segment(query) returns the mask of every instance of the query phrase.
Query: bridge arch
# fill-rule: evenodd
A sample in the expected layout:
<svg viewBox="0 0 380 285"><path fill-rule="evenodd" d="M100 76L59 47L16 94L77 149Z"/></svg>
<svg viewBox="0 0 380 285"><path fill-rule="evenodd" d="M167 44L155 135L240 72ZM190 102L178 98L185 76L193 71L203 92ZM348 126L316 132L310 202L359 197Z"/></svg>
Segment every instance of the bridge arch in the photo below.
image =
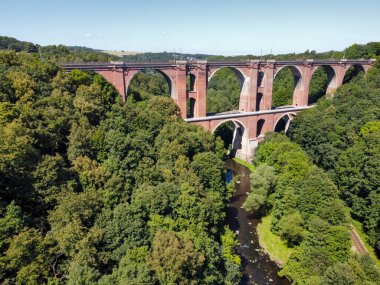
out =
<svg viewBox="0 0 380 285"><path fill-rule="evenodd" d="M129 71L126 78L125 86L126 94L129 94L130 88L130 84L137 74L141 73L145 73L152 72L160 74L165 80L168 85L169 89L169 94L172 99L176 100L177 98L176 90L175 85L175 79L171 77L168 73L163 70L158 69L154 68L141 68L141 69Z"/></svg>
<svg viewBox="0 0 380 285"><path fill-rule="evenodd" d="M215 74L222 69L228 68L229 69L233 71L238 79L240 84L240 88L242 89L244 85L246 80L246 76L245 76L243 71L237 67L227 66L222 66L217 68L213 70L212 71L210 75L209 74L207 81L210 82L210 81Z"/></svg>
<svg viewBox="0 0 380 285"><path fill-rule="evenodd" d="M347 68L344 74L343 81L342 83L345 84L349 82L353 79L358 76L365 75L366 71L363 65L357 64L353 64Z"/></svg>
<svg viewBox="0 0 380 285"><path fill-rule="evenodd" d="M282 132L286 133L288 131L290 124L291 120L292 121L296 114L294 113L287 113L285 114L284 114L279 118L277 120L275 124L274 123L274 127L273 131L278 132Z"/></svg>
<svg viewBox="0 0 380 285"><path fill-rule="evenodd" d="M246 98L249 94L249 87L248 89L249 81L248 77L243 70L237 67L231 66L219 66L219 67L211 69L209 74L207 78L207 91L206 95L207 107L207 112L214 113L216 108L212 107L216 105L211 102L215 102L215 95L210 92L211 88L215 88L213 79L216 77L215 75L222 70L227 71L234 75L236 82L231 82L231 86L236 84L236 89L232 88L233 92L229 94L228 98L223 98L225 105L230 107L222 110L219 110L216 112L233 111L241 109L241 111L248 111L243 109L245 108L241 103L243 99L241 98ZM217 100L221 100L220 96Z"/></svg>
<svg viewBox="0 0 380 285"><path fill-rule="evenodd" d="M332 66L328 65L322 65L312 70L311 77L309 83L308 105L314 104L322 97L327 94L331 94L336 90L338 86L337 81L337 75L336 71ZM318 86L313 85L314 80L318 80ZM322 86L319 84L323 84Z"/></svg>
<svg viewBox="0 0 380 285"><path fill-rule="evenodd" d="M297 66L291 65L283 65L274 73L273 88L272 108L287 105L297 105L296 101L297 95L301 94L304 89L304 82L302 72ZM291 98L285 98L287 97L281 98L276 98L278 88L279 90L278 81L282 79L278 75L282 73L284 74L285 70L290 70L292 74L293 78L293 82L290 83L293 89L292 91Z"/></svg>
<svg viewBox="0 0 380 285"><path fill-rule="evenodd" d="M240 120L232 118L230 119L226 119L221 121L216 124L212 130L213 134L217 135L217 132L218 128L227 123L232 123L234 127L231 142L231 148L229 151L228 155L231 157L238 157L244 159L245 159L249 145L248 138L248 129Z"/></svg>

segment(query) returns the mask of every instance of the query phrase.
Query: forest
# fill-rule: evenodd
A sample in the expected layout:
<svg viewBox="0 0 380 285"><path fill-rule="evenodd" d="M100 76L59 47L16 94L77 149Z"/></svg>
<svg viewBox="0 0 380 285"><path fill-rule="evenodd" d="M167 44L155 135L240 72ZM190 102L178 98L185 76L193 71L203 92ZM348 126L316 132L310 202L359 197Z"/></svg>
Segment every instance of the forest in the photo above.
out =
<svg viewBox="0 0 380 285"><path fill-rule="evenodd" d="M113 56L91 49L60 46L44 47L4 37L0 39L0 82L0 284L238 284L241 277L241 261L235 250L238 245L235 233L229 229L224 215L234 186L224 182L223 164L228 146L221 138L183 121L178 108L170 97L169 86L162 75L152 70L138 73L130 83L126 105L121 103L117 91L101 75L75 70L66 74L58 64L65 61L85 62L114 60ZM380 253L380 63L376 64L367 74L349 74L345 84L331 97L324 96L327 85L327 70L318 69L311 84L309 100L315 107L300 113L293 121L287 134L268 134L257 150L254 161L255 169L251 175L251 191L244 205L247 210L270 218L271 232L283 240L292 252L279 273L296 284L378 284L380 273L375 264ZM225 68L214 74L208 86L207 99L209 113L237 110L241 85L233 70ZM273 108L291 103L295 83L291 69L284 69L275 80ZM354 220L363 225L366 240L374 255L360 255L352 252L350 233ZM380 58L379 42L365 45L353 45L345 50L347 58ZM308 51L307 58L330 57Z"/></svg>
<svg viewBox="0 0 380 285"><path fill-rule="evenodd" d="M88 62L106 62L114 60L118 60L121 58L102 52L102 51L89 48L85 47L74 46L56 45L42 46L29 42L24 41L20 41L12 37L0 36L0 50L12 50L16 52L25 52L33 54L38 56L41 60L46 60L53 61L58 63L71 62L79 63Z"/></svg>
<svg viewBox="0 0 380 285"><path fill-rule="evenodd" d="M178 108L171 99L160 96L141 97L135 103L121 105L116 90L99 75L77 71L66 74L54 63L40 60L32 55L6 51L0 53L0 188L1 194L0 207L0 281L5 284L142 284L199 284L235 284L240 277L240 259L235 253L235 235L225 225L225 209L230 193L222 178L224 153L222 142L200 128L185 123L180 117Z"/></svg>
<svg viewBox="0 0 380 285"><path fill-rule="evenodd" d="M321 98L315 107L299 113L292 122L287 136L276 134L267 134L263 143L260 144L253 162L257 169L251 174L251 191L244 205L247 211L270 217L270 230L286 242L286 248L292 249L289 259L284 263L280 274L300 284L378 284L380 277L379 269L380 243L380 147L380 66L378 62L369 70L365 77L358 76L338 89L332 98ZM353 229L358 220L365 233L364 239L372 255L352 253L350 234Z"/></svg>

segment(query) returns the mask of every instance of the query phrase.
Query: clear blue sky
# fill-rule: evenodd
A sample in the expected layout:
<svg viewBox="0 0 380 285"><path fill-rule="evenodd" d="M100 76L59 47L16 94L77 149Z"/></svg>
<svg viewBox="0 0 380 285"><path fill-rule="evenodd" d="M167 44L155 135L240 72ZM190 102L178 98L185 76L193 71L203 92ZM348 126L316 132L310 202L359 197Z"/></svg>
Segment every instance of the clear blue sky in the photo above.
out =
<svg viewBox="0 0 380 285"><path fill-rule="evenodd" d="M307 49L321 51L342 49L354 43L365 43L371 41L380 41L380 0L259 0L176 0L60 0L0 0L0 34L44 45L54 44L77 45L101 49L137 51L175 51L230 55L237 54L260 54L260 50L267 54L272 48L274 53L301 52Z"/></svg>

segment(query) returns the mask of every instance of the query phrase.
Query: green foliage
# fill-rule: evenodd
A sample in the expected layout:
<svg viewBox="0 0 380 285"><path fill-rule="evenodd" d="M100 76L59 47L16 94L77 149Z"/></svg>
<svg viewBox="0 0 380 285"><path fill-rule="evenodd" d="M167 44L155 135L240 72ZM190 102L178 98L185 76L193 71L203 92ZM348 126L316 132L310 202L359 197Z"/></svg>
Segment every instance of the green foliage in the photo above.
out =
<svg viewBox="0 0 380 285"><path fill-rule="evenodd" d="M315 71L311 79L309 88L309 92L308 105L313 104L317 102L322 96L326 94L327 89L328 85L328 73L326 67L322 66Z"/></svg>
<svg viewBox="0 0 380 285"><path fill-rule="evenodd" d="M315 166L311 164L307 155L301 148L282 135L276 134L270 134L258 148L256 160L258 168L271 166L275 171L275 179L273 173L269 176L273 184L268 199L272 208L272 231L287 241L288 245L295 248L289 259L283 267L281 274L291 279L298 284L321 284L323 275L327 269L339 263L349 262L352 258L350 253L351 241L347 225L348 221L346 211L338 197L339 193L337 188L327 174ZM269 175L261 175L255 178L256 182L252 185L265 186L266 180L262 178Z"/></svg>
<svg viewBox="0 0 380 285"><path fill-rule="evenodd" d="M357 59L364 58L378 58L380 55L380 43L376 42L372 42L362 45L358 44L354 44L347 48L346 51L346 57L349 58L353 58Z"/></svg>
<svg viewBox="0 0 380 285"><path fill-rule="evenodd" d="M137 73L132 79L128 87L127 98L128 96L128 101L143 101L153 96L166 96L170 97L169 83L163 75L157 71L151 69L147 69Z"/></svg>
<svg viewBox="0 0 380 285"><path fill-rule="evenodd" d="M20 232L24 225L26 221L21 208L12 201L5 209L5 211L0 219L0 249L3 250L8 246L11 241L11 237Z"/></svg>
<svg viewBox="0 0 380 285"><path fill-rule="evenodd" d="M380 111L380 70L377 65L370 70L365 79L359 78L341 87L330 101L322 100L313 109L300 113L292 123L289 133L292 140L300 144L310 156L315 163L325 169L338 186L341 196L350 208L352 216L362 222L369 239L369 243L375 248L380 240L379 224L380 220L379 199L380 195L379 188L379 142L380 135L379 131ZM379 252L380 247L376 248Z"/></svg>
<svg viewBox="0 0 380 285"><path fill-rule="evenodd" d="M38 46L30 42L20 41L19 41L14 38L4 36L0 36L0 49L4 49L13 50L17 52L23 51L30 52L37 52L38 50Z"/></svg>
<svg viewBox="0 0 380 285"><path fill-rule="evenodd" d="M283 239L287 240L289 244L298 244L303 240L304 236L304 231L303 227L304 221L300 213L298 211L291 214L285 215L281 218L278 225L279 229L279 234Z"/></svg>
<svg viewBox="0 0 380 285"><path fill-rule="evenodd" d="M33 54L41 58L41 59L58 62L74 62L78 63L89 62L94 62L98 61L103 62L120 59L118 57L96 50L90 48L82 47L70 47L62 45L58 45L42 46L28 42L24 41L20 41L14 38L2 36L0 36L0 50L11 50L17 52L25 52Z"/></svg>
<svg viewBox="0 0 380 285"><path fill-rule="evenodd" d="M337 284L342 285L351 284L355 285L364 284L373 285L377 284L380 279L380 274L378 270L377 271L373 262L369 256L365 255L363 256L355 256L347 262L343 263L338 263L333 266L328 268L324 274L322 280L322 284L330 285Z"/></svg>
<svg viewBox="0 0 380 285"><path fill-rule="evenodd" d="M204 256L196 250L194 244L186 235L180 236L172 232L158 231L155 236L152 245L152 253L149 260L149 264L155 272L158 279L161 284L195 284L197 275L201 274L200 270L205 260Z"/></svg>
<svg viewBox="0 0 380 285"><path fill-rule="evenodd" d="M48 264L48 258L46 252L46 246L40 232L35 229L28 229L26 228L17 235L13 237L8 249L6 250L5 255L0 258L1 272L1 278L8 277L10 282L12 280L19 284L39 284L47 279L49 269Z"/></svg>
<svg viewBox="0 0 380 285"><path fill-rule="evenodd" d="M31 55L6 51L0 53L0 207L0 284L156 284L162 282L190 284L236 284L240 278L240 268L234 247L232 236L225 236L225 209L229 193L223 180L222 143L200 127L189 125L181 119L178 107L169 96L153 96L170 91L161 87L163 78L154 77L153 81L147 77L134 87L143 95L125 105L119 105L117 91L102 77L93 73L75 70L68 74L50 62L42 62ZM66 53L65 48L59 48L60 52Z"/></svg>
<svg viewBox="0 0 380 285"><path fill-rule="evenodd" d="M238 246L237 237L236 239L236 234L227 227L225 227L225 232L220 239L222 239L223 257L226 263L227 274L225 284L236 284L240 281L241 277L240 266L241 268L241 261L239 256L237 255L236 250Z"/></svg>
<svg viewBox="0 0 380 285"><path fill-rule="evenodd" d="M265 206L267 202L268 195L272 192L275 181L275 177L274 168L265 164L262 164L255 169L250 175L250 192L242 206L248 211L252 212L256 211Z"/></svg>

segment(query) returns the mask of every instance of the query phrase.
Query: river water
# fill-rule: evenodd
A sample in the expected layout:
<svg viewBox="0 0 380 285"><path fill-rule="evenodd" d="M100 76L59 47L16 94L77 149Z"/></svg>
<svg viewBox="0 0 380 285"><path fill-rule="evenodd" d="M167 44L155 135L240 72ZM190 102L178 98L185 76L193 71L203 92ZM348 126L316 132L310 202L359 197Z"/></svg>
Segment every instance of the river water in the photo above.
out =
<svg viewBox="0 0 380 285"><path fill-rule="evenodd" d="M237 236L239 243L238 253L242 259L243 274L244 274L240 285L253 284L263 285L267 284L282 285L290 285L290 281L278 277L277 273L279 269L275 262L271 261L268 256L261 250L258 239L256 228L261 219L249 214L242 208L242 205L245 200L250 189L250 182L249 177L250 171L245 167L237 163L234 160L230 159L225 162L225 167L227 171L226 179L228 183L232 176L239 175L239 178L236 184L236 190L230 200L230 203L227 212L227 217L230 228L237 233Z"/></svg>

